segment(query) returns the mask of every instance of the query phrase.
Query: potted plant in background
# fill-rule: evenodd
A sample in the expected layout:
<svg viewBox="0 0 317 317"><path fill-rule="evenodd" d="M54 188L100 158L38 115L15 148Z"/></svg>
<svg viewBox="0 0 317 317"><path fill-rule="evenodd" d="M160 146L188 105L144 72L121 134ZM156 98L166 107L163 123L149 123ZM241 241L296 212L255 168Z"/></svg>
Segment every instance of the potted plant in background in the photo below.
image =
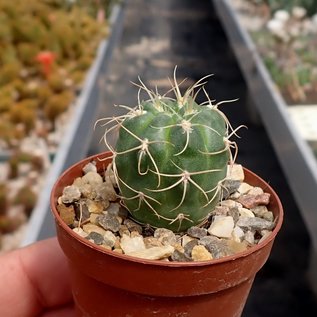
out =
<svg viewBox="0 0 317 317"><path fill-rule="evenodd" d="M60 138L70 126L66 123L71 116L73 123L83 112L83 103L90 93L90 85L96 77L100 80L105 72L115 41L114 30L119 28L113 23L118 14L114 14L117 7L113 1L38 1L11 1L7 0L0 3L0 142L0 183L1 193L4 192L5 206L1 211L0 228L0 252L4 252L21 246L26 238L31 243L35 241L34 236L35 228L33 217L38 223L45 210L39 205L43 195L44 188L50 186L47 175L53 169L55 158L60 156L65 138ZM89 112L94 113L93 108L94 104L90 101ZM103 67L98 67L97 63L102 63ZM43 198L46 205L47 198ZM94 97L98 94L94 91Z"/></svg>
<svg viewBox="0 0 317 317"><path fill-rule="evenodd" d="M149 99L145 101L138 100L138 105L133 108L122 106L128 110L125 115L106 119L105 141L111 151L90 157L72 166L62 174L53 187L51 197L51 206L55 219L59 242L69 261L75 302L78 316L226 316L240 316L256 274L266 261L283 219L282 206L276 194L268 184L251 172L233 163L237 150L236 143L229 140L238 130L232 128L226 117L217 107L222 103L213 104L203 86L206 76L182 94L174 72L174 82L171 89L175 94L175 98L149 90L140 79L140 88L148 93ZM118 129L119 135L115 148L108 144L107 137ZM206 94L206 102L199 105L194 101L200 89Z"/></svg>

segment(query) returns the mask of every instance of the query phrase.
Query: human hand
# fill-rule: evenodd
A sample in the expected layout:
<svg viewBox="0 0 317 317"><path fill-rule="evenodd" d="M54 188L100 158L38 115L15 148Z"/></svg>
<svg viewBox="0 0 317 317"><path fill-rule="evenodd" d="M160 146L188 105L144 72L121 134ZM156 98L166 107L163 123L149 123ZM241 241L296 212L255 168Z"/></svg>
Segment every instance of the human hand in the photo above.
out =
<svg viewBox="0 0 317 317"><path fill-rule="evenodd" d="M69 271L66 259L60 248L56 238L52 238L38 242L30 246L12 251L1 255L0 258L0 316L7 317L71 317L75 316L70 284L69 277Z"/></svg>

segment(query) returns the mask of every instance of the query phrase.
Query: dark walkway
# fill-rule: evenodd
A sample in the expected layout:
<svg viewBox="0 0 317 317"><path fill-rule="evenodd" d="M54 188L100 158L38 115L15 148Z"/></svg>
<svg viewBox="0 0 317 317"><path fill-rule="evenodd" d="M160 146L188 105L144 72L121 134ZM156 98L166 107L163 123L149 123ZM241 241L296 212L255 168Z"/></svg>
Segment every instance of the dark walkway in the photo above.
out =
<svg viewBox="0 0 317 317"><path fill-rule="evenodd" d="M170 86L166 78L172 76L174 66L178 64L178 79L186 77L193 82L210 73L214 74L206 87L211 97L217 100L240 98L238 102L224 105L222 109L229 117L234 127L243 124L248 125L248 130L241 130L240 135L238 161L261 176L273 186L280 196L285 209L285 221L282 231L276 241L270 258L265 267L258 273L244 312L243 317L290 317L317 316L317 302L309 288L305 274L308 259L309 239L298 210L265 131L262 126L252 124L245 106L247 101L247 90L235 59L213 8L210 0L135 0L127 2L124 31L120 47L116 50L105 92L105 105L99 117L103 117L114 114L113 104L136 104L137 89L128 82L136 82L138 74L147 85L153 87L157 85L160 92L166 92ZM92 143L90 152L103 151L105 146ZM101 131L96 131L95 140L99 138Z"/></svg>

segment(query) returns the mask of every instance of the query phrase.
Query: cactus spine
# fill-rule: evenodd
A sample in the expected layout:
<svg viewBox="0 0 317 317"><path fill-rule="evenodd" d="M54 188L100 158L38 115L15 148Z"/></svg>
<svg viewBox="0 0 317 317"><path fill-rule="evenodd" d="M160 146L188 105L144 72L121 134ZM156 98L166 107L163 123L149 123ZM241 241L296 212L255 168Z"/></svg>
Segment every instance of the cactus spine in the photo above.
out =
<svg viewBox="0 0 317 317"><path fill-rule="evenodd" d="M172 89L177 97L173 98L149 90L141 81L139 87L147 92L150 98L146 101L139 101L135 108L124 107L128 109L128 113L119 117L106 118L111 127L106 129L104 137L106 143L113 153L113 169L118 185L122 201L136 221L156 227L163 227L176 231L183 231L192 226L204 223L220 199L223 181L226 177L228 163L233 160L230 147L237 147L234 142L229 141L229 131L230 125L226 117L218 108L219 104L213 105L203 86L205 77L192 86L182 96L174 72L174 81ZM119 127L119 136L114 149L107 143L107 135ZM199 105L194 101L199 87L206 93L207 101Z"/></svg>

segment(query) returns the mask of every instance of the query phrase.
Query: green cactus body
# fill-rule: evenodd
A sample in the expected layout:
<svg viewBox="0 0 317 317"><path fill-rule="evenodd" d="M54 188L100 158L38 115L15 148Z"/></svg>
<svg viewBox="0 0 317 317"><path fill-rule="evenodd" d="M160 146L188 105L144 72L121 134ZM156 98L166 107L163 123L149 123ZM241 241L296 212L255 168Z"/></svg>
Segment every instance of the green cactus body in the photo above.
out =
<svg viewBox="0 0 317 317"><path fill-rule="evenodd" d="M113 167L123 202L136 221L156 227L163 227L176 231L183 231L192 226L202 224L219 201L221 193L221 183L226 177L228 163L231 157L227 119L211 102L205 105L198 105L188 93L182 97L177 89L177 100L153 94L150 101L141 102L137 108L130 110L128 114L116 119L119 123L119 136L113 154Z"/></svg>

